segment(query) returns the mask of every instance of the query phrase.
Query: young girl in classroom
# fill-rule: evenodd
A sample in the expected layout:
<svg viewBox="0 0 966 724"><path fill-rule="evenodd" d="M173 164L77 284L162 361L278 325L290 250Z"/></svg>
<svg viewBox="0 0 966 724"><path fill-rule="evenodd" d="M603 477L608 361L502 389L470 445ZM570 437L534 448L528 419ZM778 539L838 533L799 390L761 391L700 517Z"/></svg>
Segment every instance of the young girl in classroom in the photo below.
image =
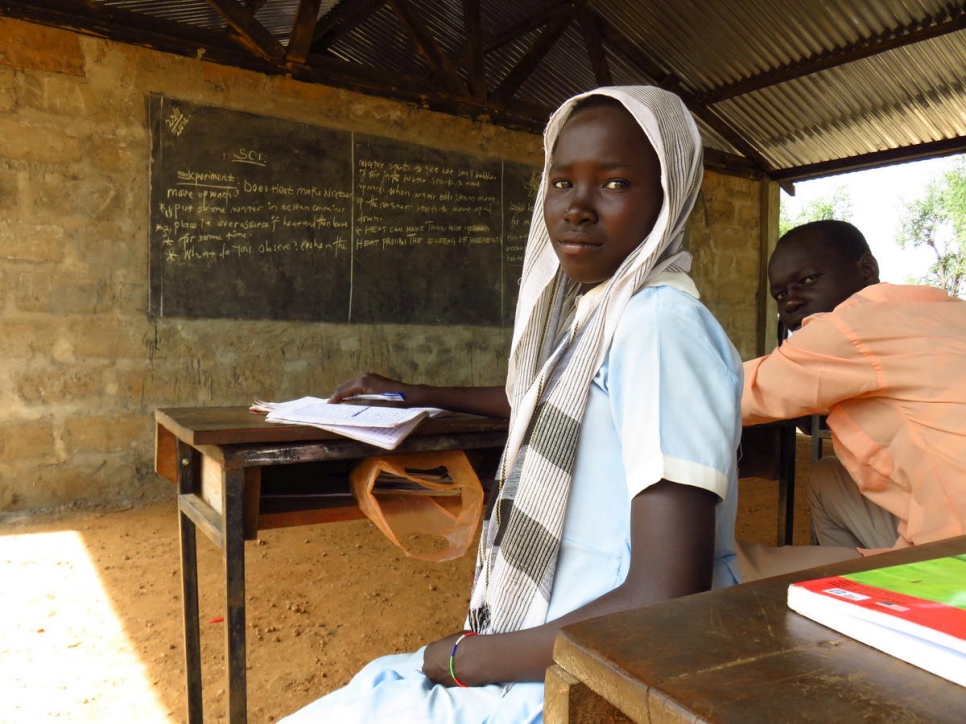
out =
<svg viewBox="0 0 966 724"><path fill-rule="evenodd" d="M334 402L355 394L404 391L408 403L510 418L493 510L483 529L465 628L410 654L384 656L364 667L349 684L291 715L285 722L389 722L522 723L543 721L544 671L551 665L554 636L566 624L738 582L733 539L737 491L735 454L740 434L741 360L724 332L699 299L689 275L690 255L682 249L683 234L703 176L701 138L692 117L677 96L654 87L607 87L573 97L552 115L545 132L546 158L528 239L505 388L459 388L407 385L370 373L342 383L332 397Z"/></svg>

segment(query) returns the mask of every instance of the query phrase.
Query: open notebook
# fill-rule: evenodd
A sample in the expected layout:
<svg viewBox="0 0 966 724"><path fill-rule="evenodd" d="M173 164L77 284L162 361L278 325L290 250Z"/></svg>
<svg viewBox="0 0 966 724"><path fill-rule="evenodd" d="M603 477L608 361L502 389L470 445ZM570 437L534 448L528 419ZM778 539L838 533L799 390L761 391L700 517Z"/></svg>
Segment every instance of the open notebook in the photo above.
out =
<svg viewBox="0 0 966 724"><path fill-rule="evenodd" d="M256 400L250 408L253 412L265 413L267 422L283 423L313 426L386 449L394 449L425 419L446 413L440 408L411 408L376 406L352 404L329 404L325 398L303 397L295 400L284 402L268 402Z"/></svg>

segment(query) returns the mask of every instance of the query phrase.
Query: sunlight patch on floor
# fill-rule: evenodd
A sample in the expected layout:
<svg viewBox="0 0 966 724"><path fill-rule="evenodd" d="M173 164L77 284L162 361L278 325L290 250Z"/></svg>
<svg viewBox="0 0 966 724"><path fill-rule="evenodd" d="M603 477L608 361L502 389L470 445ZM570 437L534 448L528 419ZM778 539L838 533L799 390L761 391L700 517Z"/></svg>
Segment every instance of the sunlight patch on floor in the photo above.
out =
<svg viewBox="0 0 966 724"><path fill-rule="evenodd" d="M32 724L53 720L65 722L177 722L161 703L106 593L79 533L72 531L0 536L0 677L4 692L0 699L0 720L6 724ZM111 693L94 695L90 692L106 690Z"/></svg>

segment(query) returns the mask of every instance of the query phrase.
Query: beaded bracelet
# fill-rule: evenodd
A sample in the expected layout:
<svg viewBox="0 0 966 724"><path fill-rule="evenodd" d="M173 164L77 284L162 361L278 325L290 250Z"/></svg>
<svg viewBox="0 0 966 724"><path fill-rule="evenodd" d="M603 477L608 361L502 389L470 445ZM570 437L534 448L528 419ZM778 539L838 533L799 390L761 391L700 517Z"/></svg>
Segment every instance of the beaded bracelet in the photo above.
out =
<svg viewBox="0 0 966 724"><path fill-rule="evenodd" d="M449 658L449 672L453 681L461 688L469 688L469 686L459 681L455 674L454 664L455 656L458 646L466 637L476 635L476 632L468 631L460 635L455 642Z"/></svg>

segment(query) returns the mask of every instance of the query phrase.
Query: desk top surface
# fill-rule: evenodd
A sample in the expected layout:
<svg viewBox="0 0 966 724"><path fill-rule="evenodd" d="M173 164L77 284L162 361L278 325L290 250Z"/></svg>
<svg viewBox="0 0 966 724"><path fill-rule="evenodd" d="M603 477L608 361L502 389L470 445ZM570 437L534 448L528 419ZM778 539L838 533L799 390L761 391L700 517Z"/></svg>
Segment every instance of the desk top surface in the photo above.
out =
<svg viewBox="0 0 966 724"><path fill-rule="evenodd" d="M962 722L966 705L966 689L849 638L789 610L786 601L788 585L793 582L966 552L966 535L952 539L763 580L612 615L564 627L557 641L554 656L557 663L639 722L656 715L655 707L685 715L686 721L785 721Z"/></svg>
<svg viewBox="0 0 966 724"><path fill-rule="evenodd" d="M266 421L265 416L251 413L247 407L241 406L224 407L167 408L155 410L155 420L183 441L191 445L228 445L345 439L341 435L310 426L270 423ZM441 417L429 419L420 424L410 436L465 434L487 432L505 432L508 424L507 420L455 413L451 413Z"/></svg>

